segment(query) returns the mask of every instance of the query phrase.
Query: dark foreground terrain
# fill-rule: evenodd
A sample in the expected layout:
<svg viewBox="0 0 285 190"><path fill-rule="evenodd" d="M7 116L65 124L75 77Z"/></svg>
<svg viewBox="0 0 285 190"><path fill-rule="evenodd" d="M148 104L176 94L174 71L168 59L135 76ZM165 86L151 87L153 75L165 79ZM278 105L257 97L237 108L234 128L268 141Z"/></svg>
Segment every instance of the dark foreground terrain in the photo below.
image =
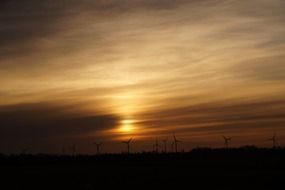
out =
<svg viewBox="0 0 285 190"><path fill-rule="evenodd" d="M159 154L151 153L124 155L76 156L36 155L20 155L0 156L0 164L1 180L0 189L88 189L102 189L105 187L111 187L129 189L136 189L156 187L160 189L164 187L171 187L175 189L285 189L285 149L259 149L251 147L246 148L230 149L196 149L188 153L177 153Z"/></svg>

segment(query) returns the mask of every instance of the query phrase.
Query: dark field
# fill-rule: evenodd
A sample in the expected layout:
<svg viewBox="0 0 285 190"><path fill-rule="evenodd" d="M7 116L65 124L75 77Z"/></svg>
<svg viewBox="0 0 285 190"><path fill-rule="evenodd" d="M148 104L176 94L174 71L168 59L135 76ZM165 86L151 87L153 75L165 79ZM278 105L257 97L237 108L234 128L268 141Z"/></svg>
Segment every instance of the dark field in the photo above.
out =
<svg viewBox="0 0 285 190"><path fill-rule="evenodd" d="M136 188L167 187L186 189L275 189L284 189L285 171L285 149L260 149L252 147L232 149L196 149L188 153L175 153L160 154L150 153L123 155L117 154L118 155L83 156L85 155L73 156L41 155L13 155L7 156L3 155L0 157L1 185L5 189L101 189L105 187L126 188L138 189Z"/></svg>

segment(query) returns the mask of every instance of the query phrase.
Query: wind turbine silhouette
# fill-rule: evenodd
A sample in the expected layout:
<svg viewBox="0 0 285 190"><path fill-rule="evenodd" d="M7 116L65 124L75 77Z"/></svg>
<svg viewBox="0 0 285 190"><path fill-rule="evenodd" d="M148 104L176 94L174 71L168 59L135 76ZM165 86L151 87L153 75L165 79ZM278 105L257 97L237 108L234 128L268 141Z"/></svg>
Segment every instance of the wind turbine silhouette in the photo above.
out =
<svg viewBox="0 0 285 190"><path fill-rule="evenodd" d="M174 143L175 145L174 140L171 144L171 151L174 152Z"/></svg>
<svg viewBox="0 0 285 190"><path fill-rule="evenodd" d="M181 143L183 141L178 140L175 135L176 134L173 134L174 142L173 141L175 148L175 153L179 152L178 151L178 143Z"/></svg>
<svg viewBox="0 0 285 190"><path fill-rule="evenodd" d="M167 151L167 140L168 142L167 138L162 140L164 145L164 153L168 152Z"/></svg>
<svg viewBox="0 0 285 190"><path fill-rule="evenodd" d="M28 151L28 149L26 148L24 149L23 149L21 154L24 155L26 155Z"/></svg>
<svg viewBox="0 0 285 190"><path fill-rule="evenodd" d="M160 146L156 137L156 141L154 145L152 146L155 148L155 152L158 153L159 150L158 150Z"/></svg>
<svg viewBox="0 0 285 190"><path fill-rule="evenodd" d="M224 140L224 144L227 149L229 146L229 142L231 141L232 137L230 137L222 136Z"/></svg>
<svg viewBox="0 0 285 190"><path fill-rule="evenodd" d="M96 154L99 155L100 153L100 148L103 143L101 142L99 143L95 142L93 143L96 147Z"/></svg>
<svg viewBox="0 0 285 190"><path fill-rule="evenodd" d="M130 151L130 144L133 139L134 138L131 138L127 141L122 141L121 143L128 145L127 146L127 152L129 155Z"/></svg>
<svg viewBox="0 0 285 190"><path fill-rule="evenodd" d="M272 138L269 138L268 141L272 141L273 148L276 148L277 142L276 135L274 132L274 136L273 134Z"/></svg>
<svg viewBox="0 0 285 190"><path fill-rule="evenodd" d="M76 154L76 145L74 143L71 148L72 154L74 157Z"/></svg>

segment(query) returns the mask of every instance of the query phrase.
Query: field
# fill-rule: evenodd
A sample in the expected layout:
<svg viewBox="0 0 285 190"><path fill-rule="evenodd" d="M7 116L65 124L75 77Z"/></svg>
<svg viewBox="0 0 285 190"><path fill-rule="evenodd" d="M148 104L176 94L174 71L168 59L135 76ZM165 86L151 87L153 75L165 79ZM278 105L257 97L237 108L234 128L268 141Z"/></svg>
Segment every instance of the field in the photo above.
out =
<svg viewBox="0 0 285 190"><path fill-rule="evenodd" d="M195 189L204 188L235 189L242 189L246 188L256 189L260 188L271 189L277 188L284 183L285 175L285 149L280 148L274 149L265 149L250 147L230 149L211 149L205 148L195 149L190 152L184 153L152 153L122 154L108 154L95 156L81 155L74 156L62 155L3 155L0 157L1 163L0 169L1 173L1 184L7 189L96 189L104 187L140 188L157 187L190 188L195 187Z"/></svg>

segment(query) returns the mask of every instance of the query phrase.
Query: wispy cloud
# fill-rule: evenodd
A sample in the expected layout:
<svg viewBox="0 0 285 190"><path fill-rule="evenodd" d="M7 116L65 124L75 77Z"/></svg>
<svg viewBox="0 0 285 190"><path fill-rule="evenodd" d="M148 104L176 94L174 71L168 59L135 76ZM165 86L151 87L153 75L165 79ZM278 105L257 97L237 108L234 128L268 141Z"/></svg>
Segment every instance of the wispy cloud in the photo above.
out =
<svg viewBox="0 0 285 190"><path fill-rule="evenodd" d="M78 143L78 139L93 139L98 138L98 133L104 130L111 129L117 126L120 119L118 116L109 114L97 113L79 110L77 105L59 105L58 102L55 106L52 102L43 102L43 103L2 106L0 108L0 119L1 125L0 130L1 142L7 146L2 149L8 150L12 149L24 142L28 144L22 146L30 146L32 149L34 144L43 146L43 142L51 145L53 141L62 141L63 144L70 143ZM49 150L54 150L55 147L50 146ZM102 140L105 137L101 136ZM61 143L60 147L63 147Z"/></svg>
<svg viewBox="0 0 285 190"><path fill-rule="evenodd" d="M285 2L278 0L251 0L247 1L201 0L154 0L67 1L30 1L1 1L0 19L1 23L0 36L0 81L1 85L0 105L5 106L50 102L77 105L79 110L85 109L94 115L115 115L121 119L132 118L147 129L140 135L150 135L156 132L167 133L172 130L181 131L181 134L196 131L197 136L200 129L204 134L216 131L239 132L238 129L252 128L258 133L269 130L259 126L276 125L279 130L284 123L283 113L279 105L283 105L285 90L284 82L285 14ZM260 112L266 108L273 112Z"/></svg>

